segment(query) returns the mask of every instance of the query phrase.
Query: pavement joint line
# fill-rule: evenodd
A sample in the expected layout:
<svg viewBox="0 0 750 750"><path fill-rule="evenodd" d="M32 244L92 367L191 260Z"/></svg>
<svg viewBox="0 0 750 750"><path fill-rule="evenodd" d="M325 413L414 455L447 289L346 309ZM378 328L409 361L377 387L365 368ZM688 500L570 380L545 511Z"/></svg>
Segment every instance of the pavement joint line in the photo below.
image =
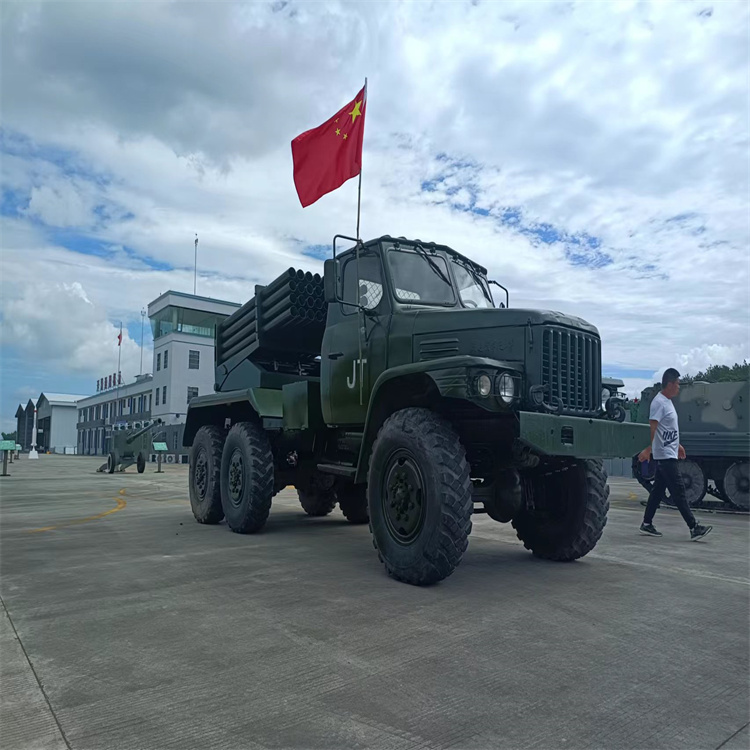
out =
<svg viewBox="0 0 750 750"><path fill-rule="evenodd" d="M117 504L116 507L96 515L87 517L82 519L75 519L50 526L27 530L27 533L36 533L54 530L101 519L106 516L122 510L126 507L127 503L121 497L113 498Z"/></svg>
<svg viewBox="0 0 750 750"><path fill-rule="evenodd" d="M72 750L71 746L50 701L48 696L29 656L17 630L2 596L0 596L0 602L10 625L16 638L41 692L58 729L66 747Z"/></svg>
<svg viewBox="0 0 750 750"><path fill-rule="evenodd" d="M735 737L741 733L742 731L750 726L750 721L747 722L729 737L722 742L715 750L719 750L723 747Z"/></svg>

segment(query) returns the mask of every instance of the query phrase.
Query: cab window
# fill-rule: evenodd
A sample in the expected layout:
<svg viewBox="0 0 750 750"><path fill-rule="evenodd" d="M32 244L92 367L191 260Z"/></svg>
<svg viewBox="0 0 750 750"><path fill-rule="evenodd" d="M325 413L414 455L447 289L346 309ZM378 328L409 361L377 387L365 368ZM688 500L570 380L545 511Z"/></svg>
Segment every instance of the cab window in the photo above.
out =
<svg viewBox="0 0 750 750"><path fill-rule="evenodd" d="M376 255L362 256L357 262L356 256L348 259L344 266L343 273L343 299L348 302L361 305L366 309L375 309L379 304L383 296L383 281L380 260ZM342 305L343 314L353 314L357 312L356 308L349 305ZM359 263L359 280L357 276L357 267Z"/></svg>

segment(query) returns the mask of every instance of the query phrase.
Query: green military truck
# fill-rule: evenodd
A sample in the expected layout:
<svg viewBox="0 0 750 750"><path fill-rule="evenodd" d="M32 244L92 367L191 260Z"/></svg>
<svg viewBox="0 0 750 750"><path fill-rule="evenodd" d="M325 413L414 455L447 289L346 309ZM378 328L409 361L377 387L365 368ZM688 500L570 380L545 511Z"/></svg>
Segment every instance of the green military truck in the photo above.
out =
<svg viewBox="0 0 750 750"><path fill-rule="evenodd" d="M678 463L686 489L688 503L695 508L715 506L718 499L729 511L750 512L750 381L710 383L695 381L682 385L679 394L673 401L678 416L680 431L680 441L686 451L687 459ZM655 386L642 390L636 417L638 423L648 424L651 402L660 389ZM653 483L653 468L648 465L640 466L637 455L633 457L633 474L649 491ZM707 494L715 498L712 504L705 501Z"/></svg>
<svg viewBox="0 0 750 750"><path fill-rule="evenodd" d="M511 522L526 547L540 557L567 562L589 553L602 535L610 500L602 458L628 456L648 443L648 427L618 422L617 403L602 404L600 338L596 328L583 320L556 312L509 308L507 289L488 279L486 269L447 246L386 236L363 243L337 234L322 278L291 269L266 287L256 287L255 296L216 328L216 393L190 401L183 441L190 449L190 499L195 518L203 524L225 522L236 533L258 532L266 522L275 492L293 484L304 510L311 515L329 514L337 503L349 522L368 523L380 558L391 577L414 584L431 584L453 573L467 548L473 513L485 512L499 522ZM496 308L489 288L494 283L503 291L503 301ZM341 241L354 245L337 255Z"/></svg>

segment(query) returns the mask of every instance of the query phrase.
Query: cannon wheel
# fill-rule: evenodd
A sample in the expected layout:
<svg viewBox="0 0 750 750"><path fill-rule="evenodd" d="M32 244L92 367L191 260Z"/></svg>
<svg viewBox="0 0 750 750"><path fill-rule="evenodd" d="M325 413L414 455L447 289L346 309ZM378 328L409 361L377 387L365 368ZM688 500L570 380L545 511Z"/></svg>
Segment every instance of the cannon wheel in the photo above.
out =
<svg viewBox="0 0 750 750"><path fill-rule="evenodd" d="M117 456L115 452L111 450L107 457L107 471L110 475L114 473L117 465Z"/></svg>
<svg viewBox="0 0 750 750"><path fill-rule="evenodd" d="M138 453L136 465L137 463L137 469L138 473L142 473L145 471L146 461L144 453L142 451Z"/></svg>
<svg viewBox="0 0 750 750"><path fill-rule="evenodd" d="M735 462L727 469L724 475L722 484L725 495L733 506L745 511L750 510L750 463L745 462Z"/></svg>

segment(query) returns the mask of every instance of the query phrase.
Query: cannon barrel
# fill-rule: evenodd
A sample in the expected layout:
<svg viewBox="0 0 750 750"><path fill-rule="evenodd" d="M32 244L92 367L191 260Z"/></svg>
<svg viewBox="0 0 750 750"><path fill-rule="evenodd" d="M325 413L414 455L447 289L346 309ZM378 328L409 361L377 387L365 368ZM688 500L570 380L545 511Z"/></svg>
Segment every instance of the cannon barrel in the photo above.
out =
<svg viewBox="0 0 750 750"><path fill-rule="evenodd" d="M151 430L155 427L162 424L162 420L158 418L149 425L138 430L126 438L126 444L132 443L136 438L145 433Z"/></svg>

